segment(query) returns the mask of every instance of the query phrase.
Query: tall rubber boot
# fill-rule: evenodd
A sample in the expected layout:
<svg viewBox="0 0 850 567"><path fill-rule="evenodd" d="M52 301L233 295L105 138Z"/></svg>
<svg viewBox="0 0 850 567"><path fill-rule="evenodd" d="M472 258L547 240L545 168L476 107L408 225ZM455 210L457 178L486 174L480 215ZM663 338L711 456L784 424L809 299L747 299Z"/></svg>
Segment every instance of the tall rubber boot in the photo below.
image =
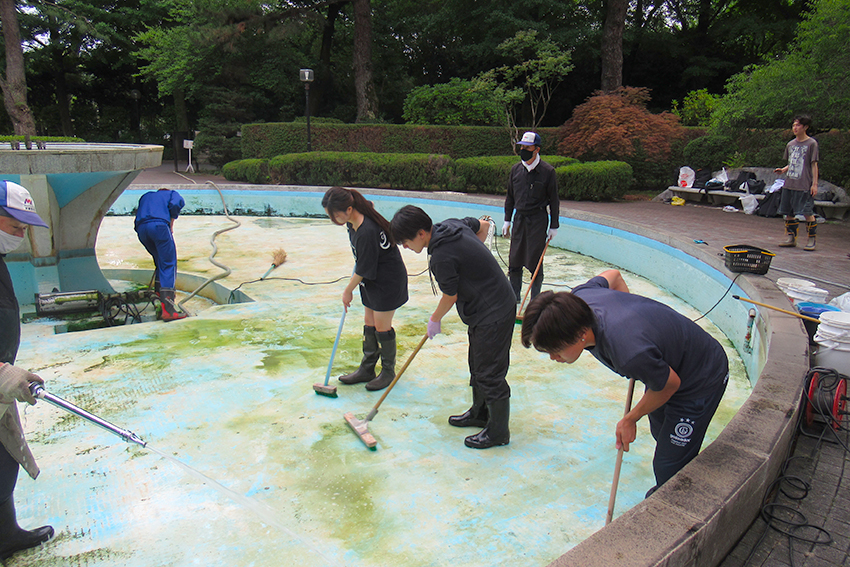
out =
<svg viewBox="0 0 850 567"><path fill-rule="evenodd" d="M389 331L376 333L378 341L380 345L380 355L382 368L380 374L374 379L368 382L365 386L367 390L374 391L382 390L388 386L395 377L395 366L397 350L395 330L391 328Z"/></svg>
<svg viewBox="0 0 850 567"><path fill-rule="evenodd" d="M517 303L520 303L521 299L521 295L522 281L523 271L522 267L518 268L509 268L508 273L510 284L515 294Z"/></svg>
<svg viewBox="0 0 850 567"><path fill-rule="evenodd" d="M37 546L50 540L54 534L54 529L48 525L30 531L21 529L17 523L13 497L9 497L5 503L0 505L0 560L4 561L17 552Z"/></svg>
<svg viewBox="0 0 850 567"><path fill-rule="evenodd" d="M813 221L807 221L806 225L808 238L803 250L807 251L814 251L816 248L817 220Z"/></svg>
<svg viewBox="0 0 850 567"><path fill-rule="evenodd" d="M541 265L541 269L538 273L537 277L531 284L530 300L533 300L540 292L542 288L543 279L543 271Z"/></svg>
<svg viewBox="0 0 850 567"><path fill-rule="evenodd" d="M509 426L510 406L510 398L489 403L487 406L489 414L489 418L486 427L478 434L466 437L464 442L467 447L479 449L484 449L495 446L507 445L510 440Z"/></svg>
<svg viewBox="0 0 850 567"><path fill-rule="evenodd" d="M783 247L796 247L796 239L799 222L795 217L794 219L785 219L786 241L779 243L778 246Z"/></svg>
<svg viewBox="0 0 850 567"><path fill-rule="evenodd" d="M161 288L160 295L162 310L161 317L164 322L173 321L186 318L189 315L179 312L175 302L176 293L174 289L165 288Z"/></svg>
<svg viewBox="0 0 850 567"><path fill-rule="evenodd" d="M450 425L457 427L486 427L489 415L485 400L483 395L478 387L472 386L472 405L467 411L462 414L449 417L448 421Z"/></svg>
<svg viewBox="0 0 850 567"><path fill-rule="evenodd" d="M380 349L376 333L376 328L372 326L364 326L363 351L363 356L359 368L352 373L339 377L339 381L345 384L355 384L364 382L368 382L375 379L375 369L380 353Z"/></svg>

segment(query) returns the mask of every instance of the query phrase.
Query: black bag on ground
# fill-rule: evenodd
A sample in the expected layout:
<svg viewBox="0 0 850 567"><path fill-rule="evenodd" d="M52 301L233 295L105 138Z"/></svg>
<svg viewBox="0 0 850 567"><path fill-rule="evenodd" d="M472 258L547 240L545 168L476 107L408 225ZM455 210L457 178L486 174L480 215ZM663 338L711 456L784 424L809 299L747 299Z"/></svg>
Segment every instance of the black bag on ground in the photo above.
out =
<svg viewBox="0 0 850 567"><path fill-rule="evenodd" d="M780 197L781 191L776 191L771 193L766 194L759 204L755 212L756 215L770 218L778 216L778 212L780 201Z"/></svg>
<svg viewBox="0 0 850 567"><path fill-rule="evenodd" d="M736 179L727 181L726 184L727 190L731 191L740 192L745 192L741 189L741 185L750 180L755 180L756 176L754 173L746 171L741 171Z"/></svg>

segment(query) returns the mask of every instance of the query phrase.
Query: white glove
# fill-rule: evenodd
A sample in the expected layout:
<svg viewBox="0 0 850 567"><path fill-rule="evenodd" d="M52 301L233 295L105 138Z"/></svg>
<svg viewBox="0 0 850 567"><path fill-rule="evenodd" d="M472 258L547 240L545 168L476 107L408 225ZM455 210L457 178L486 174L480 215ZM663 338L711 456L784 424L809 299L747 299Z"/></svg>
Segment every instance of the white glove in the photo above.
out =
<svg viewBox="0 0 850 567"><path fill-rule="evenodd" d="M14 398L22 402L26 402L34 405L36 401L29 388L30 382L37 382L43 384L43 379L36 375L27 371L9 364L3 364L0 368L0 403L11 403Z"/></svg>
<svg viewBox="0 0 850 567"><path fill-rule="evenodd" d="M550 228L548 231L548 240L552 241L551 240L555 237L557 233L557 229L553 228Z"/></svg>
<svg viewBox="0 0 850 567"><path fill-rule="evenodd" d="M509 221L505 221L502 228L502 236L506 238L510 238L510 232L511 222Z"/></svg>

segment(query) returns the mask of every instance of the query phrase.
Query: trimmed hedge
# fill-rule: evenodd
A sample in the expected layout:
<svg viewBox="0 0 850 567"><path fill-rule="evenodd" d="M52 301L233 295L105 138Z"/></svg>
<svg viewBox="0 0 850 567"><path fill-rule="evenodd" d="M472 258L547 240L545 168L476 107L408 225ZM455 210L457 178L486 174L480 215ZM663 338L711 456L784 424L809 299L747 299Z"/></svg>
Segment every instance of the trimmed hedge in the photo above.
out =
<svg viewBox="0 0 850 567"><path fill-rule="evenodd" d="M597 161L599 162L577 163L563 166L556 168L559 186L559 193L561 198L567 200L582 200L601 201L621 197L633 184L633 169L628 163L617 161Z"/></svg>
<svg viewBox="0 0 850 567"><path fill-rule="evenodd" d="M414 154L435 154L448 155L455 159L470 157L512 155L513 149L508 131L504 128L490 127L439 126L380 124L371 125L319 123L311 126L311 146L314 151L391 153ZM243 158L261 158L270 159L280 155L307 152L306 127L304 123L265 123L243 125L241 138ZM543 139L543 148L556 148L556 128L543 128L538 130Z"/></svg>
<svg viewBox="0 0 850 567"><path fill-rule="evenodd" d="M449 189L454 191L473 192L493 194L505 194L511 168L517 163L519 158L515 156L496 156L492 157L464 158L455 160L452 166L452 178L449 183ZM544 160L555 168L573 163L579 163L577 159L558 156L544 156Z"/></svg>
<svg viewBox="0 0 850 567"><path fill-rule="evenodd" d="M222 172L228 180L278 184L388 188L412 190L450 190L505 195L510 169L519 159L514 156L471 158L453 161L448 156L429 154L379 154L367 152L314 152L307 154L291 154L278 156L270 160L257 159L236 161L225 165ZM552 156L545 160L556 168L561 198L569 200L607 200L622 196L633 184L633 169L628 163L614 161L579 163L572 158Z"/></svg>
<svg viewBox="0 0 850 567"><path fill-rule="evenodd" d="M244 181L254 184L266 184L270 183L270 179L268 163L268 159L246 159L229 162L222 167L222 175L227 179L233 181Z"/></svg>
<svg viewBox="0 0 850 567"><path fill-rule="evenodd" d="M366 152L312 152L308 154L291 154L277 156L268 161L269 180L275 184L314 185L335 185L361 187L394 188L414 190L445 189L447 184L451 160L448 156L431 154L385 154Z"/></svg>
<svg viewBox="0 0 850 567"><path fill-rule="evenodd" d="M84 139L73 137L45 136L29 136L32 143L39 142L57 142L80 143L85 143ZM27 137L22 135L0 135L0 142L12 142L16 141L18 142L25 143Z"/></svg>

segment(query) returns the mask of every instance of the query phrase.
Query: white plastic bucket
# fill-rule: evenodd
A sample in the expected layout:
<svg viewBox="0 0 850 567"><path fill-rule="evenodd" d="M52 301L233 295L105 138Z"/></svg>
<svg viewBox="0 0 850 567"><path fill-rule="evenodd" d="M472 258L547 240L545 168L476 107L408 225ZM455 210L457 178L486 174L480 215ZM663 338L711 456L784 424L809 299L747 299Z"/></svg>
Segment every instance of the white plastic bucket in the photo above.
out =
<svg viewBox="0 0 850 567"><path fill-rule="evenodd" d="M818 349L814 356L814 365L823 367L831 368L842 374L850 376L850 313L838 311L829 311L821 314L820 321L814 340L818 345Z"/></svg>
<svg viewBox="0 0 850 567"><path fill-rule="evenodd" d="M815 283L808 280L796 278L790 278L785 277L781 278L778 278L776 282L777 286L784 292L792 285L800 287L815 287Z"/></svg>
<svg viewBox="0 0 850 567"><path fill-rule="evenodd" d="M826 303L829 291L812 286L806 285L797 285L791 284L784 290L786 295L792 303L802 302L821 303Z"/></svg>

